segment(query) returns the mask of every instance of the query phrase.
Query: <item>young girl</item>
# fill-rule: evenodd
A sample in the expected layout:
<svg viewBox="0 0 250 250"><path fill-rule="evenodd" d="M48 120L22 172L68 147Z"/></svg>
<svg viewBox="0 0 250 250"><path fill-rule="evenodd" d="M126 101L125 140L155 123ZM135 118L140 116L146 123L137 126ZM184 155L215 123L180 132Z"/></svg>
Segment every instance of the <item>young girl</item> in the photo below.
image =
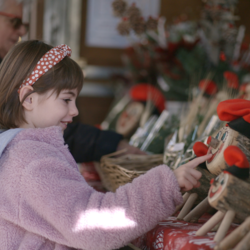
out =
<svg viewBox="0 0 250 250"><path fill-rule="evenodd" d="M199 185L200 172L194 169L197 165L211 156L201 157L179 168L174 172L164 165L159 166L149 171L144 175L137 178L131 183L121 187L114 193L99 193L87 184L79 172L75 162L63 140L62 132L78 113L75 103L76 98L82 87L83 81L82 71L76 63L69 58L71 51L65 44L54 48L40 41L28 41L16 45L4 59L0 68L0 122L1 128L6 129L0 135L0 250L15 250L63 250L67 249L108 250L118 248L151 229L161 220L168 217L182 201L180 187L187 190Z"/></svg>

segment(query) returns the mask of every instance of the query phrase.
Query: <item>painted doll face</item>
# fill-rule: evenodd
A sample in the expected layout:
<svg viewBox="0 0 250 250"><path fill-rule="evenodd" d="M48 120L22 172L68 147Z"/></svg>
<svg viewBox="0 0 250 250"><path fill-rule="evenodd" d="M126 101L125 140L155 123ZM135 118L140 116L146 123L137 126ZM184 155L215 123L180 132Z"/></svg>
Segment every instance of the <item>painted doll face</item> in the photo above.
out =
<svg viewBox="0 0 250 250"><path fill-rule="evenodd" d="M224 158L224 150L230 145L238 145L237 138L239 133L228 126L223 126L218 132L215 136L216 146L211 147L213 146L210 145L208 150L208 154L212 154L212 156L206 163L208 170L213 174L217 174L215 175L221 174L222 170L226 169L226 164Z"/></svg>
<svg viewBox="0 0 250 250"><path fill-rule="evenodd" d="M227 184L229 178L229 174L223 172L215 178L212 182L211 186L209 190L208 196L208 200L211 206L216 207L217 201L221 198L224 193L225 188Z"/></svg>
<svg viewBox="0 0 250 250"><path fill-rule="evenodd" d="M144 106L142 103L138 102L133 102L129 104L128 105L124 111L122 112L117 121L116 126L116 132L117 132L125 136L125 137L130 135L137 127L140 120L142 114L144 110Z"/></svg>

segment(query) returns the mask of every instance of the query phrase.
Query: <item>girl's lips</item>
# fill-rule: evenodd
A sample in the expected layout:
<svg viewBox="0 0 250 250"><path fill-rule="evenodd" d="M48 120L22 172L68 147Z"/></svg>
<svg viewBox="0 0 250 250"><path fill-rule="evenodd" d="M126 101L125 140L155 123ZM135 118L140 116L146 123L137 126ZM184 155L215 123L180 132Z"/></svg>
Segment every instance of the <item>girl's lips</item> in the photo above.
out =
<svg viewBox="0 0 250 250"><path fill-rule="evenodd" d="M64 121L61 122L64 128L65 129L66 129L68 124L72 122L71 121L63 122Z"/></svg>

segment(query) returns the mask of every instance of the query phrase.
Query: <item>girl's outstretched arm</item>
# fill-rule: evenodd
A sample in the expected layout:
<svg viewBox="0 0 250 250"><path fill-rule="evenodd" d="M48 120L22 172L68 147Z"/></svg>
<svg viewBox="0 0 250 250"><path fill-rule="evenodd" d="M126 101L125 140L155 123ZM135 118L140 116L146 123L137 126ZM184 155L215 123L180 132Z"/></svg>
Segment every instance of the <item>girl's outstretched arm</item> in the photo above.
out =
<svg viewBox="0 0 250 250"><path fill-rule="evenodd" d="M20 227L37 234L51 241L61 245L66 245L77 249L102 250L116 249L121 247L155 227L158 222L165 219L173 213L176 206L182 202L182 197L178 183L172 170L164 165L159 166L149 171L145 174L133 180L133 182L125 185L117 189L115 193L109 192L104 194L96 191L88 185L78 171L59 159L50 157L42 161L32 162L26 167L22 177L22 182L19 187L20 195L22 200L19 201Z"/></svg>

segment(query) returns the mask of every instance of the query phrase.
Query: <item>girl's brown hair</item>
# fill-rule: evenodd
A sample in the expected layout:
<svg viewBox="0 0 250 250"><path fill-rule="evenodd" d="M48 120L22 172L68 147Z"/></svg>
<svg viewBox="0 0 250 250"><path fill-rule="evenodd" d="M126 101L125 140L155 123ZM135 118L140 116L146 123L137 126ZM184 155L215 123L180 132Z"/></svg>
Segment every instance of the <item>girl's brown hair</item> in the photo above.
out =
<svg viewBox="0 0 250 250"><path fill-rule="evenodd" d="M19 43L10 50L2 62L0 68L0 124L1 128L15 128L21 123L25 122L24 112L22 104L19 99L18 90L24 79L31 73L42 56L53 47L38 40L33 40ZM55 65L36 81L32 87L37 94L43 94L52 89L59 95L60 91L66 89L77 89L79 94L83 84L83 72L76 62L66 56L62 61Z"/></svg>

